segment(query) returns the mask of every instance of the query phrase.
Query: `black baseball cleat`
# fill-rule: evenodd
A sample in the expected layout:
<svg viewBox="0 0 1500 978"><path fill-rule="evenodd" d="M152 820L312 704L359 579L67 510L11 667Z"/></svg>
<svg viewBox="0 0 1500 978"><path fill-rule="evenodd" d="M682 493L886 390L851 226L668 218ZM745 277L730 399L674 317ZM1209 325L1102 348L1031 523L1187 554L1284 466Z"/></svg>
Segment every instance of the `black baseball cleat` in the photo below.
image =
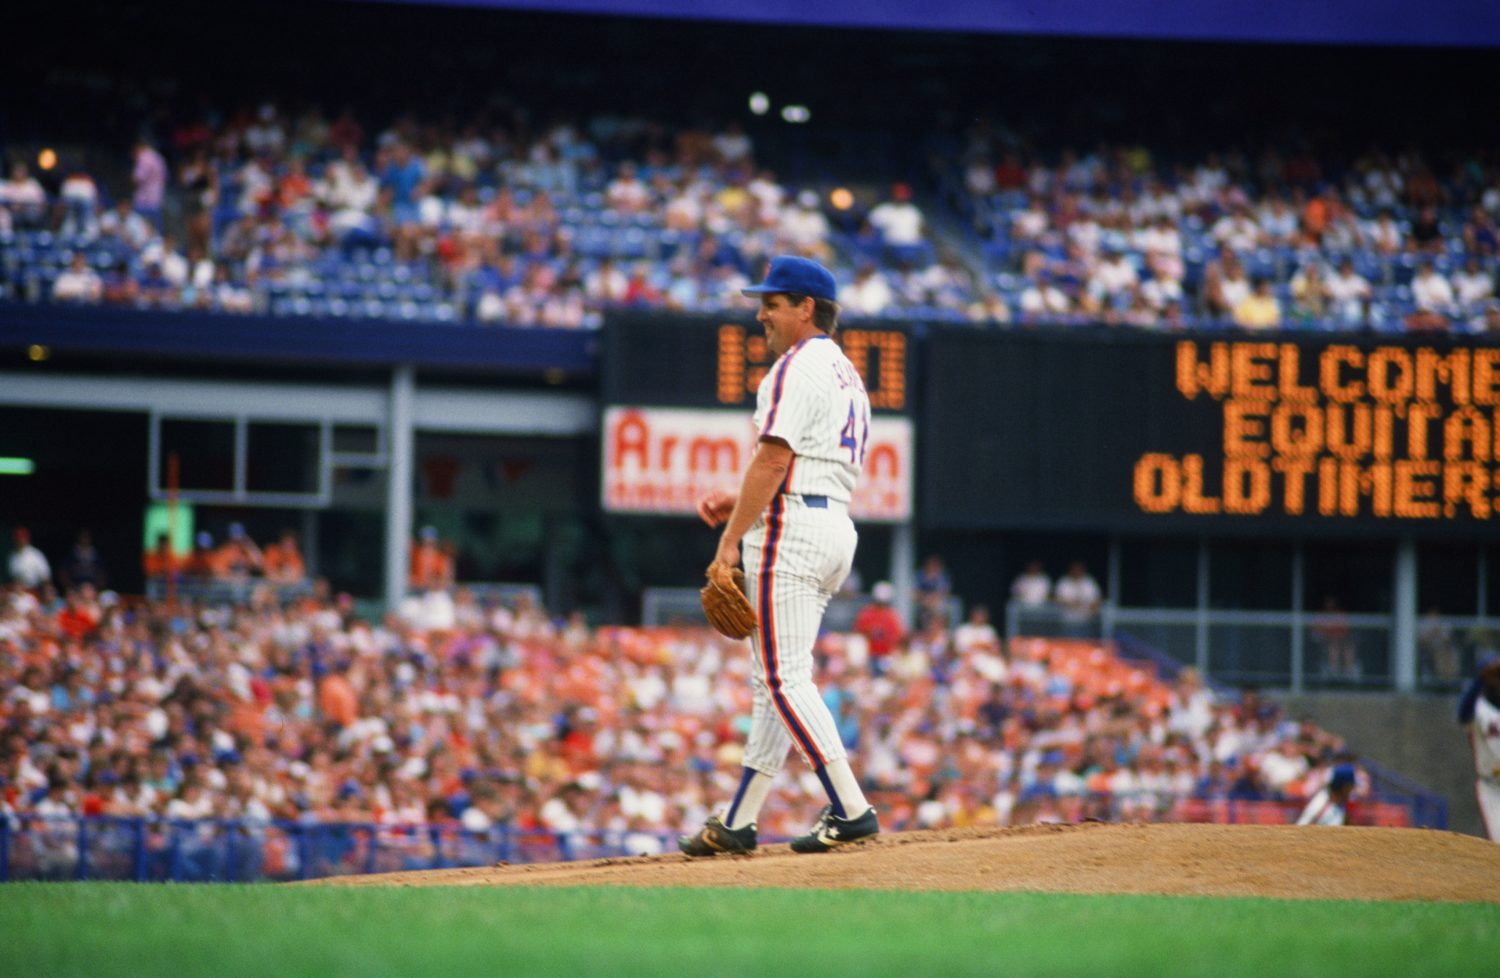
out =
<svg viewBox="0 0 1500 978"><path fill-rule="evenodd" d="M790 848L797 853L810 853L825 852L837 847L869 839L880 833L876 810L872 807L856 818L844 819L832 814L832 806L825 806L817 822L809 833L795 838L790 842Z"/></svg>
<svg viewBox="0 0 1500 978"><path fill-rule="evenodd" d="M679 836L678 843L681 851L691 857L707 857L722 853L737 854L748 854L757 848L757 831L754 823L737 830L728 828L717 815L708 818L700 830L692 836Z"/></svg>

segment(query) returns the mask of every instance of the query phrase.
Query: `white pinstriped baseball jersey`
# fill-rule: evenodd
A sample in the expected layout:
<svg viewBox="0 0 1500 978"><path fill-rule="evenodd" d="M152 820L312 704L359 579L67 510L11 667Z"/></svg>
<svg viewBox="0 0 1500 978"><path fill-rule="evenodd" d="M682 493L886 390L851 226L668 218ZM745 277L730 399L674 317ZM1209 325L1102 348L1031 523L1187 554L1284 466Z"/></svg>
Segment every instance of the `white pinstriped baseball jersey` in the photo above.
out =
<svg viewBox="0 0 1500 978"><path fill-rule="evenodd" d="M804 495L821 495L847 504L863 465L870 425L870 406L864 385L855 368L832 339L820 333L802 341L787 351L764 377L758 389L755 425L761 437L775 437L787 442L796 457L784 491Z"/></svg>
<svg viewBox="0 0 1500 978"><path fill-rule="evenodd" d="M755 419L760 436L783 439L794 452L792 466L780 492L742 542L747 585L761 622L752 639L754 650L754 713L743 764L771 776L783 767L791 746L816 770L847 756L830 712L813 681L813 650L828 601L849 574L858 537L846 507L863 463L869 427L869 403L862 381L839 347L828 336L818 335L800 342L781 356L759 386Z"/></svg>

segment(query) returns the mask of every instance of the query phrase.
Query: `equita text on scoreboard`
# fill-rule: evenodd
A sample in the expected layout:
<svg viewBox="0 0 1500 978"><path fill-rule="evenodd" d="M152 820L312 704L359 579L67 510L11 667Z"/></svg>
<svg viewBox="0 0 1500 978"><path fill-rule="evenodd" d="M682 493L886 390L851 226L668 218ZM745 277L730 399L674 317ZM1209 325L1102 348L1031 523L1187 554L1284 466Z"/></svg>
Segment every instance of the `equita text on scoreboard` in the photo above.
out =
<svg viewBox="0 0 1500 978"><path fill-rule="evenodd" d="M1147 514L1268 515L1389 518L1394 520L1489 519L1500 506L1500 348L1330 345L1316 350L1286 342L1184 341L1176 345L1175 393L1189 402L1215 401L1222 416L1222 437L1215 452L1180 454L1148 450L1137 458L1133 472L1133 501Z"/></svg>

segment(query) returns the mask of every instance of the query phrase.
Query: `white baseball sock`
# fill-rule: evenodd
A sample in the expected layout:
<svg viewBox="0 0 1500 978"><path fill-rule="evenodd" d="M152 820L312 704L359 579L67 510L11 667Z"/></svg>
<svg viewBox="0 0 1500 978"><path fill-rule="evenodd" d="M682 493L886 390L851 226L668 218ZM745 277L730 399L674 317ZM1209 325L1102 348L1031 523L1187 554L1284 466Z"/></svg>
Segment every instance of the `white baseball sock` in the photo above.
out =
<svg viewBox="0 0 1500 978"><path fill-rule="evenodd" d="M847 759L840 759L826 764L823 769L826 778L825 787L830 787L832 792L836 797L830 798L836 810L841 806L844 811L843 818L854 819L863 814L870 806L862 791Z"/></svg>
<svg viewBox="0 0 1500 978"><path fill-rule="evenodd" d="M742 769L742 778L738 791L726 810L724 821L729 829L740 829L753 823L757 820L759 812L768 797L774 778L762 772L747 767Z"/></svg>

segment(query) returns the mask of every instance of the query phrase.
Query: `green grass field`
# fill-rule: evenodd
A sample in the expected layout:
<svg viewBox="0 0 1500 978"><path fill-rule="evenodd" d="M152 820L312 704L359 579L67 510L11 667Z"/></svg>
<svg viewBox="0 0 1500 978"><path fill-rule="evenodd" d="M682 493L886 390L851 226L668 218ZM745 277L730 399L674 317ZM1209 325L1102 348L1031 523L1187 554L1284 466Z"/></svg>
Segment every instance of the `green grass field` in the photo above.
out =
<svg viewBox="0 0 1500 978"><path fill-rule="evenodd" d="M16 976L149 976L161 978L449 976L782 975L798 978L893 976L1216 976L1462 976L1492 973L1500 940L1500 905L965 893L903 893L859 891L578 888L308 888L94 883L0 885L0 970Z"/></svg>

